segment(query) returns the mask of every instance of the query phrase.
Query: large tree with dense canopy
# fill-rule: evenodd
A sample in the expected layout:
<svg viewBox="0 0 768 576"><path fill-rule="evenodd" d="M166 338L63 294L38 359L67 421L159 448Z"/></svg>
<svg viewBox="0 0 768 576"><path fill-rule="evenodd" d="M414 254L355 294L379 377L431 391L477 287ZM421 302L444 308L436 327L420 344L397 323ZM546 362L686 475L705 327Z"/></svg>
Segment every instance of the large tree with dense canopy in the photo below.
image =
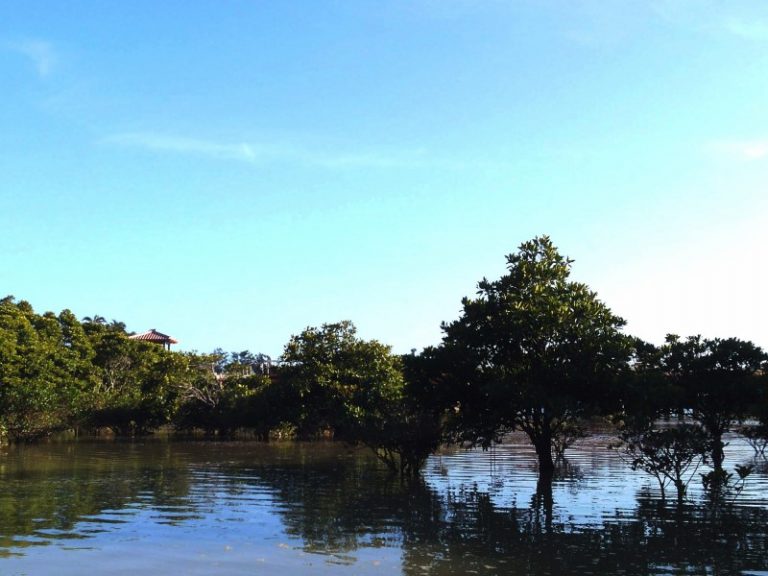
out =
<svg viewBox="0 0 768 576"><path fill-rule="evenodd" d="M554 468L553 455L584 418L602 408L614 397L612 385L626 366L631 347L629 339L620 332L625 322L608 308L587 285L570 280L572 260L562 256L547 235L523 243L518 251L507 256L507 273L497 280L482 279L475 298L463 298L461 318L443 326L445 350L453 359L457 401L456 412L459 429L464 438L488 446L510 430L523 430L535 447L542 476L550 476Z"/></svg>

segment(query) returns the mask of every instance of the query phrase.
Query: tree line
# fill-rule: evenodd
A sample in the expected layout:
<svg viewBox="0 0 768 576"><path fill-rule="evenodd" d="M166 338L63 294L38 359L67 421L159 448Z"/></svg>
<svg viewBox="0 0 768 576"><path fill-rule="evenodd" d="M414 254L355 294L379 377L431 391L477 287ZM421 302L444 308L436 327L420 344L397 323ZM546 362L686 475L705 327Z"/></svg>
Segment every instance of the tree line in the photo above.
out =
<svg viewBox="0 0 768 576"><path fill-rule="evenodd" d="M277 364L262 354L217 351L207 354L167 351L155 344L129 339L124 324L97 316L78 319L70 312L37 314L27 302L8 297L0 301L0 435L9 442L36 438L58 430L93 431L108 429L119 435L146 434L166 425L177 431L224 436L245 430L263 440L273 437L315 438L325 436L368 446L389 466L403 475L417 475L426 458L445 442L488 447L513 430L525 433L536 451L541 478L549 479L570 444L587 434L597 418L617 428L617 447L632 466L655 476L662 491L671 484L682 499L692 471L703 462L712 465L709 481L713 489L735 484L750 472L745 468L725 471L724 434L739 428L760 454L768 443L768 355L755 344L735 338L668 337L660 347L624 333L624 322L585 284L570 279L572 260L560 254L550 239L544 235L521 244L507 259L507 272L496 280L481 279L475 296L464 298L458 319L442 324L442 343L401 357L379 341L361 339L349 320L308 328L290 338Z"/></svg>

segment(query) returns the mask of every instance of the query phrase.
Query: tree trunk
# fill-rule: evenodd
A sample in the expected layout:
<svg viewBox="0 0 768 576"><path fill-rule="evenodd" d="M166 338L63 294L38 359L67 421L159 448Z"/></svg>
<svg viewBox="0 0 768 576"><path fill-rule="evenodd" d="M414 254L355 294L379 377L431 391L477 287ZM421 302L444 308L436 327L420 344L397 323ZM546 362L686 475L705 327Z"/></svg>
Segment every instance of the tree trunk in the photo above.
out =
<svg viewBox="0 0 768 576"><path fill-rule="evenodd" d="M555 468L553 456L551 423L546 409L533 409L520 427L526 434L534 447L538 458L539 466L539 474L541 478L547 478L551 481Z"/></svg>
<svg viewBox="0 0 768 576"><path fill-rule="evenodd" d="M722 472L724 459L724 444L722 440L722 434L713 434L712 443L712 457L714 470L718 472Z"/></svg>
<svg viewBox="0 0 768 576"><path fill-rule="evenodd" d="M538 457L539 465L539 475L543 478L551 478L555 470L552 448L552 443L551 432L547 424L534 441L534 446Z"/></svg>
<svg viewBox="0 0 768 576"><path fill-rule="evenodd" d="M685 484L682 480L678 478L675 482L675 486L677 491L677 504L679 508L683 505L686 492L686 488Z"/></svg>

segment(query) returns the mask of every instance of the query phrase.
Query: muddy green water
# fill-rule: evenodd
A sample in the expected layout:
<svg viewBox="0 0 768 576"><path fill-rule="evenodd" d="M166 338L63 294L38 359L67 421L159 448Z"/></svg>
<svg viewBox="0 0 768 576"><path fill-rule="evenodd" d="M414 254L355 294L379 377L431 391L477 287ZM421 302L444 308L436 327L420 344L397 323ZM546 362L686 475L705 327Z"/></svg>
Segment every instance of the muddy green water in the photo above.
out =
<svg viewBox="0 0 768 576"><path fill-rule="evenodd" d="M742 495L719 507L703 506L698 477L691 484L691 501L682 509L661 505L650 477L632 471L606 446L609 438L597 436L571 450L568 465L560 470L551 492L537 490L535 461L529 447L515 438L491 452L453 450L429 459L423 482L400 483L365 452L334 444L185 443L159 441L131 442L82 441L2 448L0 460L0 574L109 575L160 574L387 574L430 575L459 574L628 574L768 574L768 465L759 462ZM751 449L734 437L728 449L727 467L752 461Z"/></svg>

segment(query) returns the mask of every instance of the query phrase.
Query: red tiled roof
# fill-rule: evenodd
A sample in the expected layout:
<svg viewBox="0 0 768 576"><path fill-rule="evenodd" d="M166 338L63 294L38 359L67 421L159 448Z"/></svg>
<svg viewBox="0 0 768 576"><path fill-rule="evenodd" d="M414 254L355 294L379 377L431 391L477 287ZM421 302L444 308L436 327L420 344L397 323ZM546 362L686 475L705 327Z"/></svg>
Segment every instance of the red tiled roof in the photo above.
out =
<svg viewBox="0 0 768 576"><path fill-rule="evenodd" d="M154 342L175 344L179 342L171 337L165 334L159 332L154 329L147 330L148 331L130 336L128 337L131 339Z"/></svg>

